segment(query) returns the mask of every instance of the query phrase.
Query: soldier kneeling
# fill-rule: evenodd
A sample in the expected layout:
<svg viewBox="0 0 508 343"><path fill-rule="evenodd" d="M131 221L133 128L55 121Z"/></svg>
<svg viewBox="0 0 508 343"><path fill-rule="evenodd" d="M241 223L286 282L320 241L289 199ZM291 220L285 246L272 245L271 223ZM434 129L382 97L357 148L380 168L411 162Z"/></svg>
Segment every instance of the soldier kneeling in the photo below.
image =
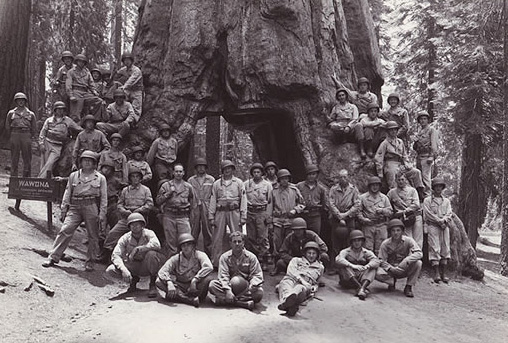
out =
<svg viewBox="0 0 508 343"><path fill-rule="evenodd" d="M198 307L200 303L204 301L208 292L209 283L212 279L210 274L213 270L212 264L208 256L203 252L196 249L196 241L190 233L182 233L178 239L178 244L180 252L168 259L168 260L159 271L156 283L159 293L167 300L171 302L178 302L192 305Z"/></svg>

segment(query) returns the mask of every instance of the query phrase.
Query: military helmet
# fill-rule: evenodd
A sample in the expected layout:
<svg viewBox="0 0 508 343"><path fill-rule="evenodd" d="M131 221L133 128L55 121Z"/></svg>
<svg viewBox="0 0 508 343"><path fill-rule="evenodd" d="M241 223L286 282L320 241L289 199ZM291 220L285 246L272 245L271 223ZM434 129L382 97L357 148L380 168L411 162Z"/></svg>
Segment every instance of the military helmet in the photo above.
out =
<svg viewBox="0 0 508 343"><path fill-rule="evenodd" d="M116 138L122 140L123 138L121 134L117 133L113 133L110 137L110 140L112 140Z"/></svg>
<svg viewBox="0 0 508 343"><path fill-rule="evenodd" d="M230 160L224 160L225 161L222 161L221 166L221 170L222 172L225 168L229 167L233 167L231 168L236 169L236 167L234 163Z"/></svg>
<svg viewBox="0 0 508 343"><path fill-rule="evenodd" d="M137 145L131 148L131 153L134 154L137 152L144 152L143 146L142 148L140 145Z"/></svg>
<svg viewBox="0 0 508 343"><path fill-rule="evenodd" d="M66 109L66 106L64 102L60 101L56 101L53 106L53 111L60 108L62 109Z"/></svg>
<svg viewBox="0 0 508 343"><path fill-rule="evenodd" d="M110 159L107 159L103 161L101 165L101 168L105 166L106 166L110 167L114 169L115 167L115 166L114 162Z"/></svg>
<svg viewBox="0 0 508 343"><path fill-rule="evenodd" d="M124 99L126 98L126 94L125 93L122 89L116 89L113 93L113 98L124 98Z"/></svg>
<svg viewBox="0 0 508 343"><path fill-rule="evenodd" d="M144 226L146 223L144 216L141 214L136 212L129 215L127 219L127 224L129 225L135 222L142 222Z"/></svg>
<svg viewBox="0 0 508 343"><path fill-rule="evenodd" d="M388 130L393 129L397 129L399 128L399 124L397 122L393 121L389 121L385 124L385 128Z"/></svg>
<svg viewBox="0 0 508 343"><path fill-rule="evenodd" d="M306 167L306 174L314 173L315 172L319 172L319 167L315 164L311 164Z"/></svg>
<svg viewBox="0 0 508 343"><path fill-rule="evenodd" d="M266 169L270 167L274 167L277 171L278 169L278 167L276 163L272 161L268 161L267 163L266 161L264 168L266 172Z"/></svg>
<svg viewBox="0 0 508 343"><path fill-rule="evenodd" d="M304 245L303 250L304 252L309 249L315 249L319 254L320 249L318 243L314 241L309 241Z"/></svg>
<svg viewBox="0 0 508 343"><path fill-rule="evenodd" d="M92 115L86 115L82 120L83 123L86 123L88 121L93 121L94 123L97 122L96 118Z"/></svg>
<svg viewBox="0 0 508 343"><path fill-rule="evenodd" d="M305 220L303 218L297 217L298 218L294 218L291 223L291 228L292 230L301 229L307 229L307 224Z"/></svg>
<svg viewBox="0 0 508 343"><path fill-rule="evenodd" d="M126 52L124 53L123 53L121 57L121 61L124 62L125 59L132 59L130 60L134 62L134 58L132 53L130 52Z"/></svg>
<svg viewBox="0 0 508 343"><path fill-rule="evenodd" d="M203 165L207 167L207 162L205 158L196 158L194 165L195 168L200 165Z"/></svg>
<svg viewBox="0 0 508 343"><path fill-rule="evenodd" d="M96 72L100 74L102 77L102 71L98 68L96 67L90 70L91 73Z"/></svg>
<svg viewBox="0 0 508 343"><path fill-rule="evenodd" d="M184 233L180 235L179 234L178 241L178 246L180 246L185 243L191 242L195 244L195 240L193 236L189 233Z"/></svg>
<svg viewBox="0 0 508 343"><path fill-rule="evenodd" d="M418 111L417 118L416 118L418 122L420 118L424 116L425 116L430 119L430 116L428 112L424 110L423 110L419 112Z"/></svg>
<svg viewBox="0 0 508 343"><path fill-rule="evenodd" d="M141 175L142 178L143 174L142 172L139 168L132 166L130 166L128 170L128 177L130 178L131 175L137 173Z"/></svg>
<svg viewBox="0 0 508 343"><path fill-rule="evenodd" d="M67 51L63 51L61 55L61 59L63 62L63 59L68 57L73 59L74 61L74 57L72 53L73 52Z"/></svg>
<svg viewBox="0 0 508 343"><path fill-rule="evenodd" d="M90 150L87 150L83 151L80 157L80 160L84 159L82 158L87 158L91 159L95 162L97 162L98 158L97 153L94 152Z"/></svg>
<svg viewBox="0 0 508 343"><path fill-rule="evenodd" d="M403 223L400 219L398 219L394 218L396 219L391 219L388 223L388 230L390 230L395 227L402 227L404 229L405 227Z"/></svg>
<svg viewBox="0 0 508 343"><path fill-rule="evenodd" d="M168 124L164 123L162 124L161 124L158 131L160 132L158 133L160 133L165 130L170 131L171 131L171 127Z"/></svg>
<svg viewBox="0 0 508 343"><path fill-rule="evenodd" d="M369 186L373 184L382 184L382 182L380 178L376 176L372 176L370 177L369 177L367 181L368 181L367 185Z"/></svg>
<svg viewBox="0 0 508 343"><path fill-rule="evenodd" d="M338 99L338 94L342 92L345 93L347 99L349 97L348 92L345 88L339 88L336 92L336 99Z"/></svg>
<svg viewBox="0 0 508 343"><path fill-rule="evenodd" d="M400 98L399 94L394 92L395 93L390 93L387 99L387 102L389 102L390 98L396 98L398 102L400 102Z"/></svg>
<svg viewBox="0 0 508 343"><path fill-rule="evenodd" d="M446 183L442 177L436 177L432 179L431 183L431 187L433 188L437 185L441 185L445 187L446 187Z"/></svg>
<svg viewBox="0 0 508 343"><path fill-rule="evenodd" d="M369 79L365 77L362 77L358 79L357 83L358 87L361 83L368 83L366 84L370 85L370 83Z"/></svg>
<svg viewBox="0 0 508 343"><path fill-rule="evenodd" d="M80 60L86 63L88 63L88 60L86 56L82 54L78 54L74 57L74 61L78 61Z"/></svg>
<svg viewBox="0 0 508 343"><path fill-rule="evenodd" d="M233 294L238 295L240 295L247 291L249 287L249 283L246 279L239 275L235 275L237 276L232 277L230 281L231 291L232 289Z"/></svg>
<svg viewBox="0 0 508 343"><path fill-rule="evenodd" d="M19 99L23 99L27 101L28 101L28 100L27 96L23 93L21 92L19 92L14 95L14 101Z"/></svg>
<svg viewBox="0 0 508 343"><path fill-rule="evenodd" d="M287 169L280 169L277 173L277 178L279 179L283 177L291 177L291 174L289 170Z"/></svg>
<svg viewBox="0 0 508 343"><path fill-rule="evenodd" d="M349 236L349 242L350 242L355 239L361 239L365 240L365 237L362 231L360 230L352 230Z"/></svg>
<svg viewBox="0 0 508 343"><path fill-rule="evenodd" d="M250 168L250 174L252 175L254 170L256 169L260 169L262 173L264 173L264 169L262 164L260 163L253 163L251 167Z"/></svg>
<svg viewBox="0 0 508 343"><path fill-rule="evenodd" d="M371 102L373 103L368 104L367 109L367 111L369 111L374 108L376 108L378 110L380 109L379 105L375 102Z"/></svg>

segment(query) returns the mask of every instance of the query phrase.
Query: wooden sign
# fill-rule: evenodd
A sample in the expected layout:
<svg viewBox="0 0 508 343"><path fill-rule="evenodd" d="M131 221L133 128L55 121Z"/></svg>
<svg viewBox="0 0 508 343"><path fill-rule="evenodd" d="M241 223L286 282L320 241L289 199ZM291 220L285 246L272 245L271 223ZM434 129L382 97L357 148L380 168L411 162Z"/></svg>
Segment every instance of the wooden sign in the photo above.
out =
<svg viewBox="0 0 508 343"><path fill-rule="evenodd" d="M60 202L62 197L64 184L62 188L62 182L53 179L39 178L11 177L9 182L8 199L15 199L32 200L50 202Z"/></svg>

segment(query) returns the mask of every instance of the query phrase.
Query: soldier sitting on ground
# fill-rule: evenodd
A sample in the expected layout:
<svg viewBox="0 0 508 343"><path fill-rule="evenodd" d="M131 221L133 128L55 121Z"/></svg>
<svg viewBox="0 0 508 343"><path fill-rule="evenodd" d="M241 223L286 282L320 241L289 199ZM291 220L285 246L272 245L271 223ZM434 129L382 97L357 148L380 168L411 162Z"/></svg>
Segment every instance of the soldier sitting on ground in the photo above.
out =
<svg viewBox="0 0 508 343"><path fill-rule="evenodd" d="M306 244L311 241L316 242L319 247L319 254L318 259L326 265L331 261L327 253L328 249L325 243L316 233L311 230L308 230L307 224L305 220L301 218L296 218L292 220L291 225L292 232L288 234L286 238L285 238L279 251L280 257L276 264L274 270L269 274L273 276L276 275L280 272L285 272L292 258L303 256L303 249Z"/></svg>
<svg viewBox="0 0 508 343"><path fill-rule="evenodd" d="M208 292L209 284L212 279L211 274L213 267L209 257L203 252L196 249L196 242L192 235L188 233L183 233L178 238L179 253L169 258L159 271L156 285L160 293L167 301L174 302L179 302L192 305L196 307L205 300Z"/></svg>
<svg viewBox="0 0 508 343"><path fill-rule="evenodd" d="M132 213L127 219L127 223L130 230L121 237L112 254L112 264L105 270L106 274L115 277L122 277L125 281L130 283L127 293L131 293L137 290L136 286L142 276L150 276L148 297L153 298L157 297L156 283L157 274L165 259L164 255L159 252L160 248L160 243L157 237L153 231L145 227L146 222L143 216L139 213Z"/></svg>
<svg viewBox="0 0 508 343"><path fill-rule="evenodd" d="M209 288L210 295L209 296L216 306L229 305L245 308L250 310L254 309L255 303L262 301L263 293L262 284L264 283L263 274L260 264L255 255L244 248L245 243L243 233L236 231L230 234L230 241L231 249L220 256L218 274L218 280L211 281Z"/></svg>
<svg viewBox="0 0 508 343"><path fill-rule="evenodd" d="M376 271L380 262L372 251L362 247L365 240L363 233L359 230L353 230L349 237L350 247L342 250L336 258L336 262L339 268L340 285L345 288L352 288L356 289L356 296L358 296L361 301L366 299L368 292L368 287L373 281L376 275Z"/></svg>
<svg viewBox="0 0 508 343"><path fill-rule="evenodd" d="M300 304L313 294L317 292L319 279L322 275L324 271L324 267L319 260L319 247L317 243L312 241L305 244L302 257L294 257L290 262L285 276L276 287L278 291L280 303L277 308L282 311L286 311L287 315L291 317L297 313Z"/></svg>

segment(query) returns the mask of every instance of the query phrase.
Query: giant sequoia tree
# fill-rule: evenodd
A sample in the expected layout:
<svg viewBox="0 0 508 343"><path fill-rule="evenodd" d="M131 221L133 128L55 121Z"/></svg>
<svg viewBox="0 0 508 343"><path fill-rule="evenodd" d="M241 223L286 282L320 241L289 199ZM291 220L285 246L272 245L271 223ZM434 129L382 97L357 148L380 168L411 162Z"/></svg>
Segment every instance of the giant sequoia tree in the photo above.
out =
<svg viewBox="0 0 508 343"><path fill-rule="evenodd" d="M354 175L361 189L365 189L362 183L365 175L374 172L371 163L360 159L353 144L336 145L331 134L325 127L325 117L334 103L335 90L330 76L335 73L348 85L353 85L358 77L366 76L372 80L373 90L379 94L383 82L378 44L367 0L322 0L292 1L268 0L202 1L198 0L142 1L139 22L133 48L138 63L143 70L146 95L142 118L134 138L147 145L155 138L158 126L164 122L175 128L183 141L189 141L197 121L204 116L221 115L236 128L248 132L252 138L257 155L263 162L272 158L282 166L290 168L297 179L303 177L304 165L318 162L324 181L330 185L340 168L348 168ZM454 253L459 269L476 265L474 250L464 238L465 232L459 220L453 231ZM178 156L183 162L188 156ZM219 163L216 159L209 164Z"/></svg>

